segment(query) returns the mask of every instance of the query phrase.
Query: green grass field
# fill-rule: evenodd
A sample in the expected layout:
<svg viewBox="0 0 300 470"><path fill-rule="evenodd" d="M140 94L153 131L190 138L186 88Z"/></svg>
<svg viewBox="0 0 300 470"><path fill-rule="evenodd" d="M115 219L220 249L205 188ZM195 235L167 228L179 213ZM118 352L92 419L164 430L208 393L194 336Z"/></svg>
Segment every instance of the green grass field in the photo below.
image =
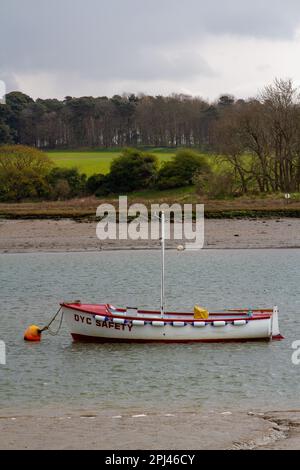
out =
<svg viewBox="0 0 300 470"><path fill-rule="evenodd" d="M119 156L121 152L120 150L108 151L105 150L93 151L86 150L88 151L51 151L47 153L56 166L66 168L72 168L76 167L80 173L84 173L88 176L97 173L107 174L110 169L110 165L113 159ZM158 157L160 163L170 160L174 156L175 152L167 151L159 149L154 149L150 151Z"/></svg>

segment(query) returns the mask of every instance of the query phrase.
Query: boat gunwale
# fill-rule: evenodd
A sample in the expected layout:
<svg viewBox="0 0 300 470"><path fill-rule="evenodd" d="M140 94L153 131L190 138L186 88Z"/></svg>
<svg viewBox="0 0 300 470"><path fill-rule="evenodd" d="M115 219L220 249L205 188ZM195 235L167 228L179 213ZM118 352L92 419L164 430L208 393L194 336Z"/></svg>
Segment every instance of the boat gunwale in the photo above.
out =
<svg viewBox="0 0 300 470"><path fill-rule="evenodd" d="M85 313L94 316L103 316L108 317L108 321L116 318L130 321L139 320L147 322L157 321L161 320L168 324L173 322L180 321L178 318L154 317L140 317L124 315L120 315L110 312L108 304L102 304L106 311L101 314L101 312L94 312L82 307L82 304L75 304L61 303L61 306L75 311ZM266 309L262 310L252 310L253 313L258 312L269 312L267 313L257 314L254 316L249 316L245 314L247 310L240 310L238 314L238 309L235 314L231 312L225 313L210 313L210 315L219 315L224 317L229 316L224 320L227 322L233 322L237 320L233 315L240 315L240 320L254 321L259 320L270 320L272 316L273 310ZM203 322L208 323L212 323L219 320L215 318L200 319L192 318L190 319L184 319L185 323ZM193 313L166 312L166 315L176 315L174 316L187 315L192 316ZM138 310L140 314L146 313L158 315L161 313L158 311ZM122 311L126 313L126 309L118 309L118 312Z"/></svg>

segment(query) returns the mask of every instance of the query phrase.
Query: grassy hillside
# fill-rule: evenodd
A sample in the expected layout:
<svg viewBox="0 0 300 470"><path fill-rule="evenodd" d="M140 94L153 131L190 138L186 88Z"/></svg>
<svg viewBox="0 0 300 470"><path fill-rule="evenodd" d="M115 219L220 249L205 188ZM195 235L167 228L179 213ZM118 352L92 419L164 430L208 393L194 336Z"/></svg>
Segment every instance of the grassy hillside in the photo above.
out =
<svg viewBox="0 0 300 470"><path fill-rule="evenodd" d="M108 174L112 160L120 155L121 150L106 150L92 151L86 150L88 151L51 151L47 153L56 166L66 168L72 168L76 167L81 173L84 173L88 176L97 173ZM170 160L175 153L170 150L166 151L162 149L151 149L151 153L155 154L158 158L160 163Z"/></svg>

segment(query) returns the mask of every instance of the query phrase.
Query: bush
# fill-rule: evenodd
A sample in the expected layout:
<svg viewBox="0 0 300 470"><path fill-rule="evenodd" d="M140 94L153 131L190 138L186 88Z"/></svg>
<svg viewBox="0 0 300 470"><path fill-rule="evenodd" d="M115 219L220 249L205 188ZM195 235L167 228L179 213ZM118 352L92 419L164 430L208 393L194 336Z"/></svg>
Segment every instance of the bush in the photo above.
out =
<svg viewBox="0 0 300 470"><path fill-rule="evenodd" d="M49 185L47 179L47 175L51 168L52 164L51 160L42 152L36 149L25 146L17 145L6 145L0 147L0 199L7 201L19 201L28 198L39 198L48 196L50 191Z"/></svg>
<svg viewBox="0 0 300 470"><path fill-rule="evenodd" d="M86 183L86 188L88 193L90 194L94 194L100 189L101 189L106 179L106 176L102 174L95 174L88 178L88 179Z"/></svg>
<svg viewBox="0 0 300 470"><path fill-rule="evenodd" d="M71 193L71 189L69 184L67 180L65 179L61 179L56 182L56 183L52 191L51 195L53 199L60 200L64 200L69 198Z"/></svg>
<svg viewBox="0 0 300 470"><path fill-rule="evenodd" d="M196 153L196 152L187 149L178 151L172 161L165 163L159 171L156 185L159 190L181 187L193 184L193 177L196 172L201 173L205 173L209 171L209 166L205 157Z"/></svg>
<svg viewBox="0 0 300 470"><path fill-rule="evenodd" d="M149 187L153 182L157 173L158 164L156 156L133 149L126 149L121 156L115 159L111 164L110 172L105 181L106 188L109 192L116 193L124 192L125 193Z"/></svg>
<svg viewBox="0 0 300 470"><path fill-rule="evenodd" d="M93 194L98 197L102 197L108 195L111 191L109 181L109 175L98 174L94 174L87 180L86 187L88 194Z"/></svg>
<svg viewBox="0 0 300 470"><path fill-rule="evenodd" d="M55 167L51 171L47 177L48 182L51 188L51 197L55 199L60 198L70 198L74 197L79 196L85 193L86 178L86 174L80 174L76 168L68 169Z"/></svg>
<svg viewBox="0 0 300 470"><path fill-rule="evenodd" d="M209 172L205 174L195 173L193 181L196 188L196 192L201 195L205 194L213 198L224 198L229 196L233 196L237 194L235 178L230 172L220 173L213 173Z"/></svg>

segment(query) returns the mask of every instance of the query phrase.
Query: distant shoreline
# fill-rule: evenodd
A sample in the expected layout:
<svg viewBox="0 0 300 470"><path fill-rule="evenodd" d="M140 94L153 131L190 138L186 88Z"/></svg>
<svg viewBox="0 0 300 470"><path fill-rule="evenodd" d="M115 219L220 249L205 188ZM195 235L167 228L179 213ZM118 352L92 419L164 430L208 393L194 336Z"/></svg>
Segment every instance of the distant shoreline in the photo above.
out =
<svg viewBox="0 0 300 470"><path fill-rule="evenodd" d="M86 222L78 223L71 219L49 220L42 219L30 220L22 220L0 219L0 253L65 252L87 252L125 250L151 250L160 248L159 241L141 240L135 242L131 240L113 240L99 241L96 236L96 222ZM257 249L280 248L300 248L300 218L282 218L280 219L209 219L205 221L205 249ZM178 245L184 244L186 240L169 240L167 244L167 249L176 249Z"/></svg>

